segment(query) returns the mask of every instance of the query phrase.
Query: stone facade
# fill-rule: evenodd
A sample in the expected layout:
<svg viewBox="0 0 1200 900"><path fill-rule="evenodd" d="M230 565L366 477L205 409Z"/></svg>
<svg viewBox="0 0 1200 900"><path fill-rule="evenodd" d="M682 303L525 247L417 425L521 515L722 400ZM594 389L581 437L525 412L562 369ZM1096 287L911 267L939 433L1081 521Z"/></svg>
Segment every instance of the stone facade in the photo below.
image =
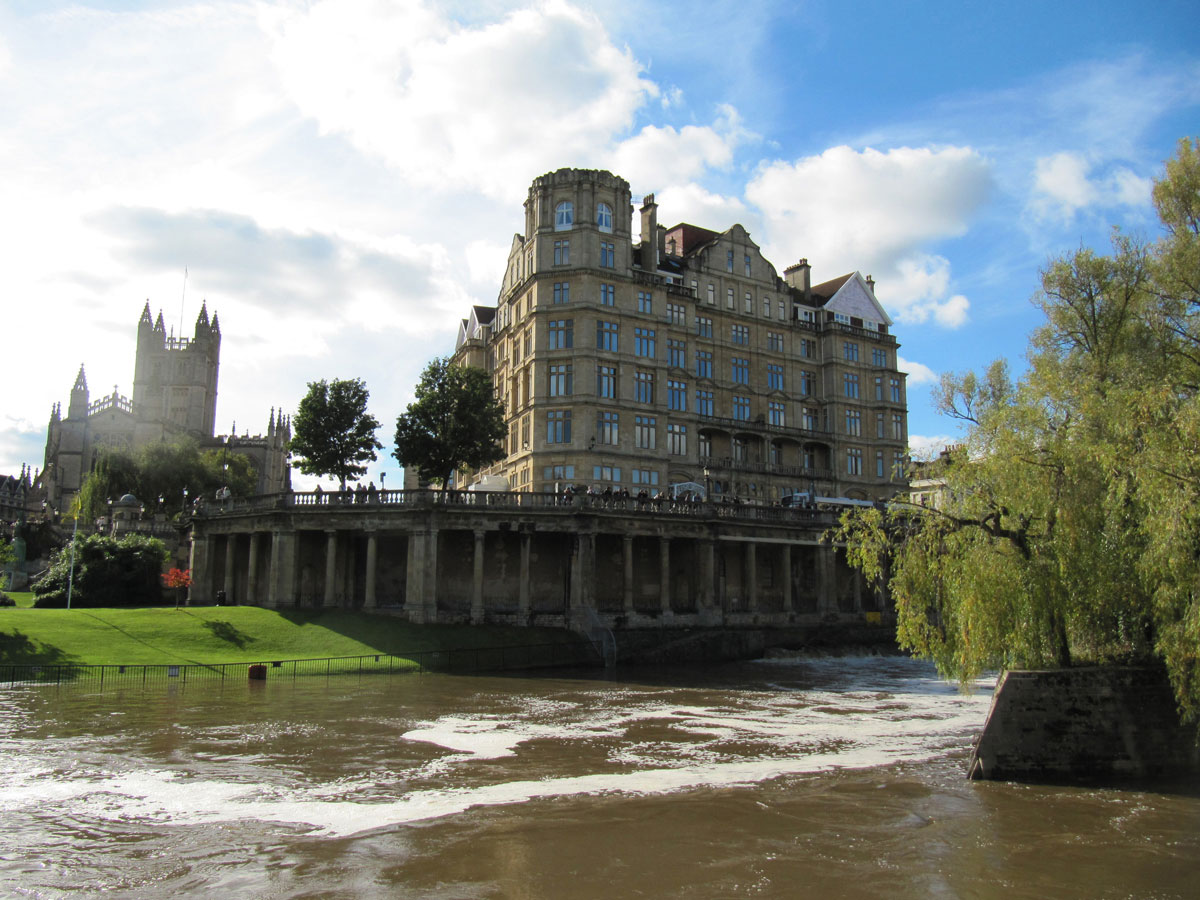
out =
<svg viewBox="0 0 1200 900"><path fill-rule="evenodd" d="M856 272L813 286L805 259L779 275L740 224L720 233L684 223L662 228L653 194L643 198L636 240L629 183L605 171L564 169L536 178L525 201L525 232L514 237L497 306L475 306L460 327L454 359L491 372L507 418L506 456L498 465L470 476L524 491L556 491L569 484L650 493L687 491L768 504L792 495L885 500L904 487L902 472L907 443L905 375L898 370L893 324L874 296L874 283Z"/></svg>
<svg viewBox="0 0 1200 900"><path fill-rule="evenodd" d="M214 436L221 335L217 314L210 319L203 304L191 338L168 336L161 313L153 321L148 301L139 320L134 372L133 399L121 395L115 386L111 395L92 401L82 364L72 389L65 417L60 404L53 406L48 427L43 470L37 478L38 496L56 510L67 511L103 448L120 448L131 452L149 444L189 437L197 441L202 449L222 448L249 456L257 469L259 493L283 491L290 485L286 446L291 437L289 421L272 411L266 434Z"/></svg>

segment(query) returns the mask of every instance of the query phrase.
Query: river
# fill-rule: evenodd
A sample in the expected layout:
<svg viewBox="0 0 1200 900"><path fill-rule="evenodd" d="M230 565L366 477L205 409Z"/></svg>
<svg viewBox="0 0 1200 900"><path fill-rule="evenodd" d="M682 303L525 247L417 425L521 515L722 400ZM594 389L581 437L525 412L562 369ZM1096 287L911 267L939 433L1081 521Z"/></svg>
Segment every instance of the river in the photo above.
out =
<svg viewBox="0 0 1200 900"><path fill-rule="evenodd" d="M966 782L964 775L971 739L984 722L993 684L982 681L967 695L937 679L930 665L902 658L784 659L694 668L499 676L419 675L284 679L93 690L47 687L8 690L0 707L0 889L5 897L136 898L580 898L1194 898L1200 895L1200 797L1190 791L1158 792Z"/></svg>

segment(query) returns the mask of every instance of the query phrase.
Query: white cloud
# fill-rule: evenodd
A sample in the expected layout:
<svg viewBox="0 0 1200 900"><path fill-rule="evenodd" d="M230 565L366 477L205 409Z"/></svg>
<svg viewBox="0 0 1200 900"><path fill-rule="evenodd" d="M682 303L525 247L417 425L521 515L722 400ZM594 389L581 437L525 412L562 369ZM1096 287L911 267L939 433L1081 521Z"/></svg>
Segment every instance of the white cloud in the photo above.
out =
<svg viewBox="0 0 1200 900"><path fill-rule="evenodd" d="M921 363L897 357L897 366L899 370L908 374L907 383L909 387L923 384L936 383L939 376L929 367Z"/></svg>
<svg viewBox="0 0 1200 900"><path fill-rule="evenodd" d="M659 92L627 50L614 46L598 18L558 0L513 12L494 24L457 26L420 0L392 4L367 0L327 0L285 15L263 13L262 22L273 38L272 57L288 93L303 112L315 119L324 132L342 134L358 147L387 161L407 178L424 185L472 188L512 200L536 174L564 165L592 165L611 145L612 137L630 128L635 112Z"/></svg>
<svg viewBox="0 0 1200 900"><path fill-rule="evenodd" d="M1090 207L1112 208L1118 206L1134 207L1148 205L1151 199L1152 179L1139 176L1126 167L1117 167L1104 176L1092 177L1093 164L1081 154L1070 152L1061 152L1037 159L1035 163L1033 192L1030 206L1039 218L1055 217L1067 221L1081 210Z"/></svg>
<svg viewBox="0 0 1200 900"><path fill-rule="evenodd" d="M875 276L881 301L901 322L921 322L933 316L940 324L955 328L966 320L967 299L946 299L951 281L948 260L929 251L941 240L962 236L991 191L990 163L969 147L868 149L857 151L841 145L793 162L775 162L763 167L747 187L746 197L761 210L769 231L769 255L780 261L808 257L818 281L856 270Z"/></svg>

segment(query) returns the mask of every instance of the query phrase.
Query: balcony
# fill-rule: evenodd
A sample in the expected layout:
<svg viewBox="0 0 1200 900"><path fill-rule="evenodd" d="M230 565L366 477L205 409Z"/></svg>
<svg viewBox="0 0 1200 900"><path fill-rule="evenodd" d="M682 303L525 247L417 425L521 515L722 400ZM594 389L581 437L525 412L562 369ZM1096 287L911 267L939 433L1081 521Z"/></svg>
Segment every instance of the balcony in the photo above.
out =
<svg viewBox="0 0 1200 900"><path fill-rule="evenodd" d="M772 435L800 440L816 440L828 443L832 438L831 433L792 426L768 424L764 419L750 420L700 415L698 427L702 429L706 427L720 428L725 430Z"/></svg>
<svg viewBox="0 0 1200 900"><path fill-rule="evenodd" d="M832 480L835 474L829 470L735 459L731 457L700 457L699 464L702 468L712 471L727 471L742 472L812 480Z"/></svg>

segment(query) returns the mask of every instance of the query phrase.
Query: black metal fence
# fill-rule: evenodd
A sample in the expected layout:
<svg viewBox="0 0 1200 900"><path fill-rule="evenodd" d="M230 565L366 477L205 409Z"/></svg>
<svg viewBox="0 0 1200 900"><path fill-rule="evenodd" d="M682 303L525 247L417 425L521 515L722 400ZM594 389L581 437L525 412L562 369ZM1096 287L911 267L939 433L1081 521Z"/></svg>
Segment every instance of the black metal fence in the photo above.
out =
<svg viewBox="0 0 1200 900"><path fill-rule="evenodd" d="M198 681L263 680L317 676L391 674L416 674L428 672L479 673L578 665L593 666L603 663L599 653L589 640L528 645L427 650L387 654L291 660L266 660L213 664L82 665L72 664L17 665L0 663L0 685L37 684L70 684L96 687L111 684L118 687Z"/></svg>

